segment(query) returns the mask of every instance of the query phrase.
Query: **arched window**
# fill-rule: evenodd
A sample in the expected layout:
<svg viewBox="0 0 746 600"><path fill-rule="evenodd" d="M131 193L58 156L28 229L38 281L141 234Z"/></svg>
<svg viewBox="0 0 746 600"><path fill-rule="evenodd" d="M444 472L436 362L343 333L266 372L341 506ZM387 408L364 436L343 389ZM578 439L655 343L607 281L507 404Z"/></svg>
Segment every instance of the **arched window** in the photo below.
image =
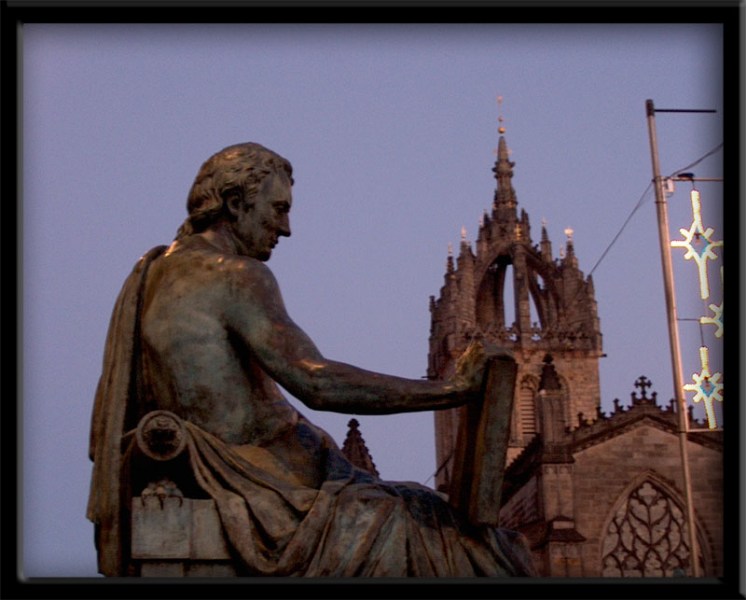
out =
<svg viewBox="0 0 746 600"><path fill-rule="evenodd" d="M668 577L689 575L690 549L687 524L684 512L678 503L672 499L662 487L647 479L632 490L618 507L609 523L602 545L602 577ZM701 552L698 560L703 564Z"/></svg>

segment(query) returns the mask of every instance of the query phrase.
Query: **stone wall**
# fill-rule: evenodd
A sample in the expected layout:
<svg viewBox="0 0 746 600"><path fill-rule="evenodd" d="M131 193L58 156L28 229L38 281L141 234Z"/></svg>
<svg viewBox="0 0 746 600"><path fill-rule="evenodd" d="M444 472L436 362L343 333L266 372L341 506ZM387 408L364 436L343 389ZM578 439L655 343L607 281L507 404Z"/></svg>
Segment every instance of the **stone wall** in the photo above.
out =
<svg viewBox="0 0 746 600"><path fill-rule="evenodd" d="M634 487L649 479L671 492L672 497L683 506L683 479L678 436L642 421L634 427L617 436L577 452L573 469L574 513L577 529L587 540L582 549L582 559L585 576L601 576L602 543L613 511ZM690 442L688 451L697 523L705 543L703 550L706 574L712 577L722 573L722 452Z"/></svg>

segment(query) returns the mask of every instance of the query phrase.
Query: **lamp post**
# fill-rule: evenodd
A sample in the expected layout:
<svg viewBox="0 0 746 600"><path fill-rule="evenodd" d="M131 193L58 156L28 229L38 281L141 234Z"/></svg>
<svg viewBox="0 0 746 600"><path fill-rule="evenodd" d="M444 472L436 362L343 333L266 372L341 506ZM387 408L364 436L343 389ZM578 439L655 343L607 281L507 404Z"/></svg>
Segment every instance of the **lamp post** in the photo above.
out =
<svg viewBox="0 0 746 600"><path fill-rule="evenodd" d="M660 172L655 123L655 109L653 100L647 99L646 110L652 161L653 176L664 284L673 377L674 393L677 406L680 448L690 552L690 559L693 577L700 577L700 566L698 560L698 549L696 535L690 471L688 457L688 429L686 401L683 392L683 374L679 340L678 321L672 264L669 248L669 227L664 182ZM659 109L658 112L713 112L709 111L673 109Z"/></svg>

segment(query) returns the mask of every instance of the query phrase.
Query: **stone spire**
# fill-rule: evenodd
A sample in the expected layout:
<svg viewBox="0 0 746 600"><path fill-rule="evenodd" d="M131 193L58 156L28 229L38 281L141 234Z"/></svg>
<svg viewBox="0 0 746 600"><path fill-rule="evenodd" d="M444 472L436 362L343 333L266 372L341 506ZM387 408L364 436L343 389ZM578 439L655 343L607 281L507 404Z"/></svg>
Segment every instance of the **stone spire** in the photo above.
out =
<svg viewBox="0 0 746 600"><path fill-rule="evenodd" d="M341 451L347 459L355 466L368 472L378 477L379 474L363 438L359 430L359 422L355 419L351 419L348 423L349 429Z"/></svg>

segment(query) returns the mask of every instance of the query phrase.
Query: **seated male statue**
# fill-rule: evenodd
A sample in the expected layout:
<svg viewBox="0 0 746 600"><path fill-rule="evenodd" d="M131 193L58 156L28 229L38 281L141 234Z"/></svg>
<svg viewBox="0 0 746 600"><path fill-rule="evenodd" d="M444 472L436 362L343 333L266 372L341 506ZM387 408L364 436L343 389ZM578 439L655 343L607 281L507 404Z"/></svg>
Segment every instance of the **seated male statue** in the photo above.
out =
<svg viewBox="0 0 746 600"><path fill-rule="evenodd" d="M488 356L483 346L472 346L449 381L412 380L368 371L323 357L310 338L287 315L277 282L266 264L280 237L290 236L292 169L289 161L255 142L227 147L203 163L187 199L188 216L171 246L154 248L140 260L123 286L110 322L102 374L96 395L91 434L91 457L95 464L87 517L95 523L100 572L110 576L128 575L125 461L123 437L147 411L171 410L186 423L189 463L200 489L215 502L227 544L235 558L240 576L428 576L516 576L533 574L528 551L521 537L507 530L474 525L439 494L422 485L384 481L352 465L327 433L311 423L281 395L280 385L311 409L356 414L383 414L451 408L479 400Z"/></svg>

